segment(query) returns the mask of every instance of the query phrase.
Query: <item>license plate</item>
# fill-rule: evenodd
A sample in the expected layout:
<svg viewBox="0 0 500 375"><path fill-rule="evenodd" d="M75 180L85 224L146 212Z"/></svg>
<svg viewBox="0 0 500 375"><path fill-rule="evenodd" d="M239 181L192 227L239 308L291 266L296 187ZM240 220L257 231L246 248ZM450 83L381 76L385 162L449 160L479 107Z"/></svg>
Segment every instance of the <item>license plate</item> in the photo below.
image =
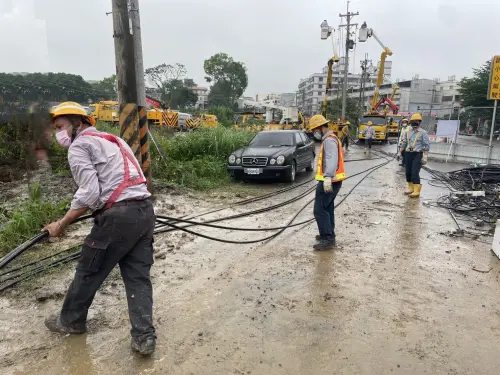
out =
<svg viewBox="0 0 500 375"><path fill-rule="evenodd" d="M244 171L246 174L253 175L257 175L262 173L262 169L258 168L245 168Z"/></svg>

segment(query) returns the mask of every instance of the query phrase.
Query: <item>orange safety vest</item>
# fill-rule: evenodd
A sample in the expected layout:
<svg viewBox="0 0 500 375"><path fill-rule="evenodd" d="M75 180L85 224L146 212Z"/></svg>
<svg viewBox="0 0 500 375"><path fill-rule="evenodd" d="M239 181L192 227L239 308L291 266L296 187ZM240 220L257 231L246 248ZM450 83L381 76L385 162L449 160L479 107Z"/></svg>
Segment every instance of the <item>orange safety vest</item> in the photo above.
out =
<svg viewBox="0 0 500 375"><path fill-rule="evenodd" d="M330 134L323 142L321 146L320 151L318 158L316 172L316 180L321 181L325 180L323 168L324 142L329 138L336 139L338 146L338 167L336 171L336 176L332 178L332 182L337 182L345 180L347 178L345 173L344 166L344 156L341 142L338 137L334 134Z"/></svg>

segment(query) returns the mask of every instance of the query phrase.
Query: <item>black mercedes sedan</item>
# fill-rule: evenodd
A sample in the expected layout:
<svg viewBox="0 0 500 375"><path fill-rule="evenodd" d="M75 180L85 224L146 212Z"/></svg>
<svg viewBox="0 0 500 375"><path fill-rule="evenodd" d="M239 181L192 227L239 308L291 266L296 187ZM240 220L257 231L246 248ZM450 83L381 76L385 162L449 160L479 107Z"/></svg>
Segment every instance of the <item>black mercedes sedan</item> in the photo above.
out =
<svg viewBox="0 0 500 375"><path fill-rule="evenodd" d="M228 159L228 170L232 177L237 178L274 178L279 177L284 179L289 182L294 182L297 172L302 170L313 171L315 166L315 151L314 144L304 132L299 130L279 130L277 131L264 131L260 132L251 140L247 146L232 153Z"/></svg>

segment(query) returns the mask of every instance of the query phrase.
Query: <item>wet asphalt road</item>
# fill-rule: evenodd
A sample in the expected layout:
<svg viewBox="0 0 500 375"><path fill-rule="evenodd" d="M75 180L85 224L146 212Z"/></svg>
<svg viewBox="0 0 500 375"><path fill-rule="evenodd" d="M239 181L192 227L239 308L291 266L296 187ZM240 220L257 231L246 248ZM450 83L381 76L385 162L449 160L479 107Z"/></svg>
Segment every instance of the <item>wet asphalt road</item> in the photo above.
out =
<svg viewBox="0 0 500 375"><path fill-rule="evenodd" d="M14 374L263 374L267 375L312 374L364 374L369 375L404 374L498 374L500 363L498 344L500 336L498 293L500 262L490 254L488 245L439 234L455 225L445 211L424 206L421 202L442 194L425 180L421 200L410 200L402 194L406 185L400 168L393 162L366 178L336 211L337 251L319 253L311 251L317 229L314 224L290 229L273 241L251 245L222 244L179 234L161 236L156 239L157 251L165 254L165 259L158 258L154 266L155 318L158 336L158 349L151 359L139 359L130 352L126 300L120 280L107 281L98 294L89 319L90 333L76 337L61 337L45 332L42 317L60 305L60 299L39 304L29 295L18 301L7 298L0 299L1 373ZM255 227L284 224L310 197L272 212L230 222L235 226ZM262 237L266 234L203 229L204 233L241 241ZM384 161L379 159L348 163L346 170L351 175ZM205 210L207 203L167 196L164 201ZM44 284L63 292L69 273L63 277L48 278ZM311 183L297 190L274 198L271 203L283 201L315 185ZM362 176L345 181L338 199L342 199ZM353 147L346 159L364 158L363 152ZM297 220L313 217L310 205ZM221 215L246 211L250 206L225 211ZM250 207L254 209L271 205L268 200ZM297 182L312 178L312 174L300 174ZM472 269L492 270L482 274Z"/></svg>

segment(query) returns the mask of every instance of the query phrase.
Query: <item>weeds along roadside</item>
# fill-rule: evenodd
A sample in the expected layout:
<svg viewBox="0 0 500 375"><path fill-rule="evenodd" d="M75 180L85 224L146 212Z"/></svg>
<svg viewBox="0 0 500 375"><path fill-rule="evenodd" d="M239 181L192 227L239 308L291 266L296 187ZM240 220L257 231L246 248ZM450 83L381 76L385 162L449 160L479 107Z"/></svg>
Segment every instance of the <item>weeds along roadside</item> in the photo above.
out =
<svg viewBox="0 0 500 375"><path fill-rule="evenodd" d="M248 143L255 133L221 127L216 129L201 129L188 133L174 134L163 128L153 128L151 130L168 159L166 167L152 141L150 147L153 178L157 183L163 181L195 190L204 190L229 185L230 179L226 170L226 160L230 153ZM28 187L22 186L21 189L29 189L28 198L18 203L11 210L0 209L0 256L39 232L40 228L53 219L63 215L71 198L71 194L61 200L54 201L51 193L42 182L41 186L33 183ZM71 176L67 159L67 150L63 149L54 140L49 149L49 162L52 168L52 178L56 179L60 176ZM99 130L119 135L119 128L100 122L97 126Z"/></svg>

